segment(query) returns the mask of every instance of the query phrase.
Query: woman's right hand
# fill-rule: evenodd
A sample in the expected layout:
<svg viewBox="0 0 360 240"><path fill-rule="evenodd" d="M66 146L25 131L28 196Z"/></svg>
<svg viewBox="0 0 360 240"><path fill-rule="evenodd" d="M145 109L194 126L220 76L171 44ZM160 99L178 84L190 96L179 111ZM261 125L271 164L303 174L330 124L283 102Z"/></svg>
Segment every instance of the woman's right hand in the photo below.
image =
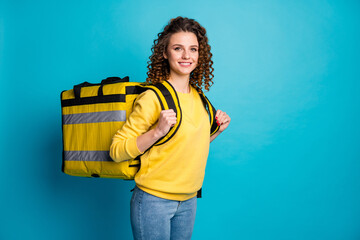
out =
<svg viewBox="0 0 360 240"><path fill-rule="evenodd" d="M161 111L156 127L152 129L137 137L136 141L138 149L141 153L145 152L148 148L152 146L157 141L164 136L169 132L170 128L176 124L176 113L171 109L169 110L165 110Z"/></svg>
<svg viewBox="0 0 360 240"><path fill-rule="evenodd" d="M161 111L157 126L155 128L156 135L159 137L162 137L166 135L169 131L171 127L175 125L177 120L176 115L176 114L173 109L168 109L170 110L165 110Z"/></svg>

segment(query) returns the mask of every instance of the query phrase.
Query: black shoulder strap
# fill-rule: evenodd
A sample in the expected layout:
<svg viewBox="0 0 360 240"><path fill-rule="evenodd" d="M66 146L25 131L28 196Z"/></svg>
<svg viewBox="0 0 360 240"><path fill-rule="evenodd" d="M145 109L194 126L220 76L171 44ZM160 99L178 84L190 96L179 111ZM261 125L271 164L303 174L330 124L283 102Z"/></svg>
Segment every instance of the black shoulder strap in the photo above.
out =
<svg viewBox="0 0 360 240"><path fill-rule="evenodd" d="M157 141L153 146L158 146L167 142L168 141L175 135L179 128L181 124L182 118L182 113L180 105L180 102L176 92L172 85L167 81L163 81L162 83L158 83L154 85L144 85L143 87L153 90L158 98L163 111L164 110L173 109L176 114L177 120L176 124L172 127L170 129L167 135L166 135Z"/></svg>
<svg viewBox="0 0 360 240"><path fill-rule="evenodd" d="M214 107L206 96L202 93L199 94L203 102L204 106L207 111L209 115L210 121L210 127L211 125L210 132L210 136L211 136L216 133L219 129L219 127L216 122L215 119L216 111L215 107Z"/></svg>

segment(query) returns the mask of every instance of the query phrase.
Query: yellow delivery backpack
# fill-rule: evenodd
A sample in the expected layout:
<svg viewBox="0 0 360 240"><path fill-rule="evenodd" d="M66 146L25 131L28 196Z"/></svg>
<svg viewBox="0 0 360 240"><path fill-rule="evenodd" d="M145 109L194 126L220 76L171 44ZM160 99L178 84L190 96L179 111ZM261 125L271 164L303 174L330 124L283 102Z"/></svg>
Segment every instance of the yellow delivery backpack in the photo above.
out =
<svg viewBox="0 0 360 240"><path fill-rule="evenodd" d="M154 85L145 83L133 82L129 82L129 78L110 77L97 84L93 84L86 82L76 85L70 90L62 91L61 96L63 139L63 159L62 172L73 176L92 177L116 178L129 180L133 179L140 166L140 155L136 158L121 162L114 162L109 155L109 151L113 136L122 127L126 120L132 112L133 104L139 94L149 89L155 92L161 105L162 110L173 109L177 117L177 124L171 128L167 135L157 141L154 145L158 145L166 143L176 132L180 126L182 117L181 107L175 90L169 82L165 81ZM200 95L205 107L209 114L211 125L211 130L210 135L214 134L219 128L214 120L215 116L215 109L202 92Z"/></svg>

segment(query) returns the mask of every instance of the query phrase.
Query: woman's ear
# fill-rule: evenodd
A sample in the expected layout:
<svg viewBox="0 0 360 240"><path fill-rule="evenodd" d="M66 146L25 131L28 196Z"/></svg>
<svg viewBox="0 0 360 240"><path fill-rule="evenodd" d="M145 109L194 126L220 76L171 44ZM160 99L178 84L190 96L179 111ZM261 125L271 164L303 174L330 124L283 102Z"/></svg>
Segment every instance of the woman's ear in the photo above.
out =
<svg viewBox="0 0 360 240"><path fill-rule="evenodd" d="M166 59L168 59L167 52L167 47L164 47L163 53L163 57Z"/></svg>

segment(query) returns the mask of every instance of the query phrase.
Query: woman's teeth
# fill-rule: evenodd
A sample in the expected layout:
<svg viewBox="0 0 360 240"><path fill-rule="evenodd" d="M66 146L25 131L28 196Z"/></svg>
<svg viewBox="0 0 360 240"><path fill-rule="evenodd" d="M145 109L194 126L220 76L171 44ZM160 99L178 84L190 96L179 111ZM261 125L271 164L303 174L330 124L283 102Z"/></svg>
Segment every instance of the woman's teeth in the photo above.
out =
<svg viewBox="0 0 360 240"><path fill-rule="evenodd" d="M190 66L192 64L190 63L185 63L181 62L178 64L186 66Z"/></svg>

